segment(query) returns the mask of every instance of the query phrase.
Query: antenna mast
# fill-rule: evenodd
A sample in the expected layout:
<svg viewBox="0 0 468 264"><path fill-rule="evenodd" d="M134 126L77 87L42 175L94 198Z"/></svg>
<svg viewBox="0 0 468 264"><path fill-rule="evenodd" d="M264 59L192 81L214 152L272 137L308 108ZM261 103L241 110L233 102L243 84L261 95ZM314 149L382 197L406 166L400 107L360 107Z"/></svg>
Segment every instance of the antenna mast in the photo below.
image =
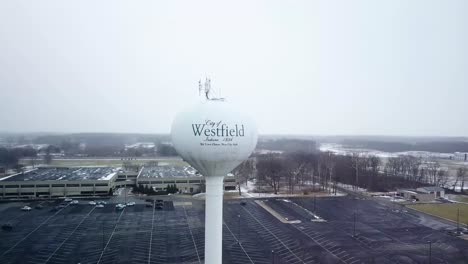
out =
<svg viewBox="0 0 468 264"><path fill-rule="evenodd" d="M200 78L198 85L199 83L198 87L199 85L199 96L200 96L203 89L202 87L201 80Z"/></svg>
<svg viewBox="0 0 468 264"><path fill-rule="evenodd" d="M206 78L203 87L202 86L201 80L200 79L198 84L199 88L199 97L201 94L203 90L206 100L211 100L224 101L224 98L220 98L216 97L215 98L211 98L211 94L213 91L211 87L211 79L207 77Z"/></svg>
<svg viewBox="0 0 468 264"><path fill-rule="evenodd" d="M206 78L204 86L206 87L204 87L205 89L205 96L207 100L210 100L210 97L209 97L211 90L211 80L208 78Z"/></svg>

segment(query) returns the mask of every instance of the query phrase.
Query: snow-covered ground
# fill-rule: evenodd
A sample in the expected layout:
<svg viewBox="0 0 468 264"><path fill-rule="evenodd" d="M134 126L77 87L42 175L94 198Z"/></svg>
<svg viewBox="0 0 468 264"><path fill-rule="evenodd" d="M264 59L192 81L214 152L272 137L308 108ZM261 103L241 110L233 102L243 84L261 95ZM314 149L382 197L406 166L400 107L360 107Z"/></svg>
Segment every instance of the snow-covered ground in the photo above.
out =
<svg viewBox="0 0 468 264"><path fill-rule="evenodd" d="M317 196L344 196L347 194L337 191L336 195L330 190L324 192L310 193L309 195L305 195L300 193L292 194L281 193L275 194L271 192L255 192L255 181L248 181L247 184L241 184L241 196L230 196L230 198L269 198L288 197L292 197ZM205 197L205 193L199 193L192 196L193 198L204 199ZM238 190L232 190L230 191L225 191L225 193L229 193L234 194L238 193Z"/></svg>
<svg viewBox="0 0 468 264"><path fill-rule="evenodd" d="M378 157L383 158L396 157L402 155L408 155L416 157L427 158L448 159L455 154L451 153L441 153L437 152L417 151L392 152L387 152L370 149L348 148L345 147L340 144L332 143L322 143L319 149L322 151L329 151L339 155L349 155L354 153L358 153L366 155L374 155Z"/></svg>
<svg viewBox="0 0 468 264"><path fill-rule="evenodd" d="M109 180L113 178L117 173L118 172L114 172L109 174L104 176L103 176L97 180ZM120 169L119 167L118 169Z"/></svg>
<svg viewBox="0 0 468 264"><path fill-rule="evenodd" d="M447 171L448 181L444 187L451 189L454 183L455 183L456 171L459 167L468 167L468 162L460 160L454 160L449 158L454 157L455 153L428 152L426 151L415 151L393 152L387 152L369 149L347 148L340 144L334 143L323 143L319 146L321 151L329 151L338 155L350 155L354 153L358 153L364 155L374 155L384 160L388 158L395 157L403 155L407 155L419 158L421 158L426 161L431 160L437 160L440 165L440 169ZM460 186L458 185L454 190L460 192ZM468 184L463 188L468 191Z"/></svg>
<svg viewBox="0 0 468 264"><path fill-rule="evenodd" d="M243 184L241 186L242 197L249 198L259 198L280 197L288 197L301 196L305 196L302 194L286 194L282 193L276 194L270 192L264 193L266 192L256 192L255 189L255 180L251 181L247 181L247 185ZM336 193L336 195L334 194L330 191L330 196L343 196L347 194L339 192ZM321 193L321 197L322 196L326 194Z"/></svg>

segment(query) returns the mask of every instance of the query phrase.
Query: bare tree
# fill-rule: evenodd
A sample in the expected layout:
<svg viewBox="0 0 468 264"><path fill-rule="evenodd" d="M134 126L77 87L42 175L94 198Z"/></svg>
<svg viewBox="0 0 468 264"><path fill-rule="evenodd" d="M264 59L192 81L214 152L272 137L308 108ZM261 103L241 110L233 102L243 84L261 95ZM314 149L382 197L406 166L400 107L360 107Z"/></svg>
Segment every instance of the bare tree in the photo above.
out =
<svg viewBox="0 0 468 264"><path fill-rule="evenodd" d="M388 173L391 175L389 176L395 176L393 177L399 176L400 170L401 165L400 167L401 162L400 161L400 157L390 157L386 165Z"/></svg>
<svg viewBox="0 0 468 264"><path fill-rule="evenodd" d="M21 164L16 164L14 167L15 171L18 173L24 173L24 166Z"/></svg>
<svg viewBox="0 0 468 264"><path fill-rule="evenodd" d="M275 194L279 192L281 185L282 179L284 175L284 161L281 157L274 155L266 155L260 158L259 157L257 164L256 164L258 180L270 186Z"/></svg>
<svg viewBox="0 0 468 264"><path fill-rule="evenodd" d="M294 176L296 183L304 186L311 179L311 175L313 175L314 170L317 165L317 155L314 153L298 152L288 154L288 158L292 165L292 172Z"/></svg>
<svg viewBox="0 0 468 264"><path fill-rule="evenodd" d="M328 153L329 155L326 164L326 166L328 174L327 185L329 192L333 192L332 191L329 185L332 183L332 179L336 178L334 176L333 178L335 166L334 154L332 153ZM336 188L336 183L334 185Z"/></svg>
<svg viewBox="0 0 468 264"><path fill-rule="evenodd" d="M359 184L359 172L362 168L364 164L365 161L364 160L358 153L353 153L352 158L351 156L352 163L352 167L355 171L355 177L354 184L354 188L358 188Z"/></svg>
<svg viewBox="0 0 468 264"><path fill-rule="evenodd" d="M420 167L419 174L419 180L417 181L421 182L425 182L428 183L427 175L427 171L426 168L422 167L421 169Z"/></svg>
<svg viewBox="0 0 468 264"><path fill-rule="evenodd" d="M247 186L247 181L249 180L252 175L254 168L254 162L252 159L248 159L236 167L232 172L237 178L238 182L238 185L239 195L241 195L241 184L245 183Z"/></svg>
<svg viewBox="0 0 468 264"><path fill-rule="evenodd" d="M448 181L448 175L447 171L443 169L439 169L437 172L436 184L435 184L436 186L445 187Z"/></svg>
<svg viewBox="0 0 468 264"><path fill-rule="evenodd" d="M374 155L370 155L372 156L367 157L366 161L366 165L369 171L368 178L368 188L372 188L374 185L374 179L378 177L379 173L379 168L381 164L381 159L378 157Z"/></svg>
<svg viewBox="0 0 468 264"><path fill-rule="evenodd" d="M467 177L467 168L465 167L459 167L457 170L457 176L456 181L453 187L453 189L454 191L456 186L458 182L459 180L460 182L460 192L463 193L464 193L464 190L465 180Z"/></svg>
<svg viewBox="0 0 468 264"><path fill-rule="evenodd" d="M319 158L319 165L318 169L319 175L319 181L323 190L327 189L329 186L332 180L333 171L335 166L334 154L331 152L321 152Z"/></svg>
<svg viewBox="0 0 468 264"><path fill-rule="evenodd" d="M49 147L48 149L47 147L46 152L44 156L44 163L48 165L51 164L52 160L52 157L51 152Z"/></svg>
<svg viewBox="0 0 468 264"><path fill-rule="evenodd" d="M433 184L437 184L438 173L440 166L440 164L436 161L430 161L428 162L427 163L427 171L430 178L430 182Z"/></svg>
<svg viewBox="0 0 468 264"><path fill-rule="evenodd" d="M410 170L411 180L414 181L420 181L418 178L420 166L421 166L421 159L419 158L412 157L410 160L409 168Z"/></svg>
<svg viewBox="0 0 468 264"><path fill-rule="evenodd" d="M30 165L33 167L31 168L35 168L37 157L38 156L31 156L30 159Z"/></svg>

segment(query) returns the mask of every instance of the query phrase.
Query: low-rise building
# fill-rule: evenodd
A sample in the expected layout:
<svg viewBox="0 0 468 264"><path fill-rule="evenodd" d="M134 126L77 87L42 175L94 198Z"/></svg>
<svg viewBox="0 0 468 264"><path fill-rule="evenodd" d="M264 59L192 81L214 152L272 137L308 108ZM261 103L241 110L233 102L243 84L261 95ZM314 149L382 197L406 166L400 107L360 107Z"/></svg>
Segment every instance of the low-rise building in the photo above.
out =
<svg viewBox="0 0 468 264"><path fill-rule="evenodd" d="M440 187L431 186L429 187L423 187L415 189L401 189L397 191L397 195L409 200L413 200L423 202L429 202L433 201L437 198L442 197L444 197L444 189Z"/></svg>
<svg viewBox="0 0 468 264"><path fill-rule="evenodd" d="M102 167L66 168L48 168L39 168L5 177L0 179L0 198L27 198L50 197L80 196L85 195L91 196L98 195L108 195L113 188L113 183L117 176L118 168Z"/></svg>
<svg viewBox="0 0 468 264"><path fill-rule="evenodd" d="M124 187L130 187L139 185L151 187L158 191L162 191L166 189L168 185L176 185L179 190L184 193L196 193L202 191L205 183L204 177L199 174L192 167L186 166L148 166L144 167L134 166L126 166L126 168L98 167L73 167L69 168L59 167L48 167L38 168L8 176L0 177L0 199L19 198L48 198L72 196L86 196L107 195L113 192L114 189ZM237 186L237 180L231 175L227 175L224 180L224 186L225 190L235 190Z"/></svg>
<svg viewBox="0 0 468 264"><path fill-rule="evenodd" d="M444 197L445 195L445 191L443 188L435 186L430 186L426 187L421 187L416 189L417 191L429 194L432 194L434 198Z"/></svg>
<svg viewBox="0 0 468 264"><path fill-rule="evenodd" d="M455 152L453 156L454 159L457 160L468 161L468 152Z"/></svg>
<svg viewBox="0 0 468 264"><path fill-rule="evenodd" d="M204 177L196 172L194 168L187 166L182 167L164 166L156 166L154 167L143 167L136 181L136 185L148 186L153 188L157 191L165 190L167 186L175 184L179 190L184 193L196 193L202 191L205 181ZM237 182L234 176L232 174L224 177L224 190L235 190L237 186Z"/></svg>

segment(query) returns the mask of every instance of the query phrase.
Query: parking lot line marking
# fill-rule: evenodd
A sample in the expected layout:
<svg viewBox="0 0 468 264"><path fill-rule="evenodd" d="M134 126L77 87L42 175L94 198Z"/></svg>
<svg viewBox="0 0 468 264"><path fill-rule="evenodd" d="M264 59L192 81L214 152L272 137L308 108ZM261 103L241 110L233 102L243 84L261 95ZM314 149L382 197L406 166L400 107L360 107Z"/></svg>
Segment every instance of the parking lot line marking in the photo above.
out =
<svg viewBox="0 0 468 264"><path fill-rule="evenodd" d="M293 224L294 228L295 228L300 231L300 232L304 234L312 240L318 245L322 248L324 249L332 255L336 257L339 260L344 263L346 262L344 261L339 257L333 253L333 252L329 250L320 243L318 241L308 234L301 229L294 225Z"/></svg>
<svg viewBox="0 0 468 264"><path fill-rule="evenodd" d="M27 239L27 238L41 227L46 223L53 217L55 216L68 206L68 205L64 207L56 212L56 213L49 217L45 220L38 226L24 237L3 253L0 256L1 257L2 257L9 252L15 248L22 242Z"/></svg>
<svg viewBox="0 0 468 264"><path fill-rule="evenodd" d="M151 257L152 245L153 236L154 224L155 208L155 200L153 200L153 209L152 220L151 227L150 240L149 244L148 259L148 264L150 264Z"/></svg>
<svg viewBox="0 0 468 264"><path fill-rule="evenodd" d="M26 212L22 212L21 214L7 221L7 222L11 222L10 223L15 220L21 217L26 214Z"/></svg>
<svg viewBox="0 0 468 264"><path fill-rule="evenodd" d="M116 223L110 236L105 246L100 255L99 259L97 263L98 264L100 263L104 253L108 246L115 232L117 225L121 218L126 208L124 207L122 210L122 211L118 218Z"/></svg>
<svg viewBox="0 0 468 264"><path fill-rule="evenodd" d="M238 239L231 230L227 224L223 221L223 224L226 226L228 230L234 238L238 243L238 244L241 248L252 264L254 264L254 263L248 254L243 246Z"/></svg>
<svg viewBox="0 0 468 264"><path fill-rule="evenodd" d="M49 261L55 254L71 237L75 232L81 225L88 216L94 211L96 207L93 207L88 214L84 217L83 218L80 222L74 229L70 235L59 245L56 249L47 259L44 263L45 264L49 262Z"/></svg>
<svg viewBox="0 0 468 264"><path fill-rule="evenodd" d="M253 214L244 207L241 207L254 219L267 231L279 241L289 252L297 258L300 262L305 263L302 259L301 259L279 238L272 232L267 228L266 228L264 224L257 219Z"/></svg>
<svg viewBox="0 0 468 264"><path fill-rule="evenodd" d="M198 260L199 263L201 263L201 261L198 250L197 245L196 245L192 230L191 229L190 224L188 222L188 217L185 207L185 205L183 205L183 207L187 223L192 240L192 241L194 245Z"/></svg>

